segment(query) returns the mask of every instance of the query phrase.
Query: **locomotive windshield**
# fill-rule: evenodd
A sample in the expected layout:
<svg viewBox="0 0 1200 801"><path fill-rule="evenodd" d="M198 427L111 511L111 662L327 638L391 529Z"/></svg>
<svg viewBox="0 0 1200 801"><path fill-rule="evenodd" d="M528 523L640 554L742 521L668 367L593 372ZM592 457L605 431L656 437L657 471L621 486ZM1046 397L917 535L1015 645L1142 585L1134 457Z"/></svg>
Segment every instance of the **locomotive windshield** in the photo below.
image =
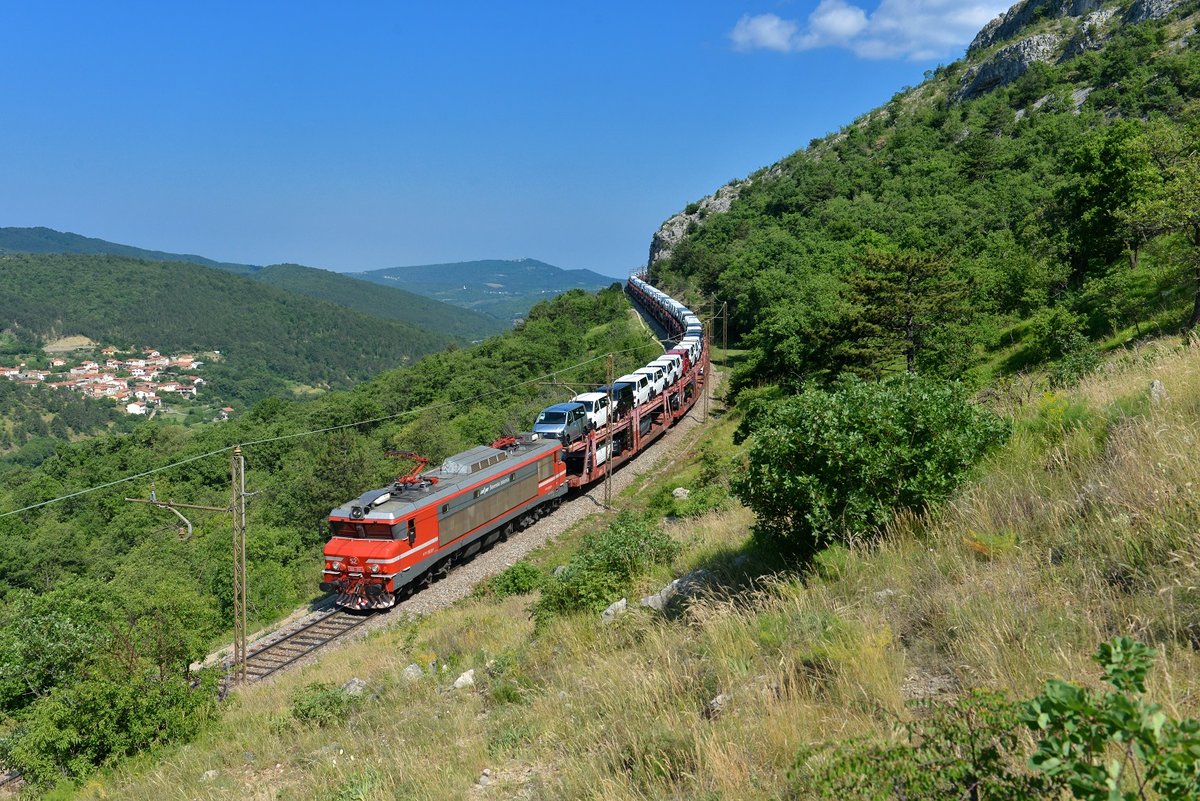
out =
<svg viewBox="0 0 1200 801"><path fill-rule="evenodd" d="M329 521L330 536L335 536L353 539L386 539L390 540L399 539L402 535L399 530L399 526L394 527L386 523L366 522Z"/></svg>

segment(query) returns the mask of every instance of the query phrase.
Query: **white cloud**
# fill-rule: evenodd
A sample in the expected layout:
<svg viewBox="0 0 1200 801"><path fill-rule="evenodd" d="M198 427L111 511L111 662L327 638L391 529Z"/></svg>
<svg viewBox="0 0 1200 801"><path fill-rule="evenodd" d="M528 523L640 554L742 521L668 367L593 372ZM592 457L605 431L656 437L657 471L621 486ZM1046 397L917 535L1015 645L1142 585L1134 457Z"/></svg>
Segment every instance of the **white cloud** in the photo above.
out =
<svg viewBox="0 0 1200 801"><path fill-rule="evenodd" d="M735 49L742 50L765 49L784 51L792 49L792 43L797 31L797 24L770 13L756 16L743 15L730 33Z"/></svg>
<svg viewBox="0 0 1200 801"><path fill-rule="evenodd" d="M771 14L742 17L729 35L737 50L769 49L779 51L795 51L834 46L848 48L861 58L927 60L952 55L964 48L984 25L1009 7L1009 0L881 0L872 12L844 0L821 0L803 24Z"/></svg>
<svg viewBox="0 0 1200 801"><path fill-rule="evenodd" d="M818 6L809 16L809 29L811 33L833 40L848 39L856 35L869 25L865 11L842 0L822 0Z"/></svg>

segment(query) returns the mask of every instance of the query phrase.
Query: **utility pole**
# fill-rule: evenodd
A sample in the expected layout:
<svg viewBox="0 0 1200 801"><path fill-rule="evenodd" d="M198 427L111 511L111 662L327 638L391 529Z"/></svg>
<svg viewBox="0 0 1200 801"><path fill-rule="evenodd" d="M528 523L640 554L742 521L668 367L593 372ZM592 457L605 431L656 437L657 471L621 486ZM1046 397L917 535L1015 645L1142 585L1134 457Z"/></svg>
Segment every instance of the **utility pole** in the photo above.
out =
<svg viewBox="0 0 1200 801"><path fill-rule="evenodd" d="M729 314L728 307L728 301L722 303L722 322L723 326L722 339L722 363L723 373L727 382L731 379L728 367L728 318Z"/></svg>
<svg viewBox="0 0 1200 801"><path fill-rule="evenodd" d="M246 537L244 460L240 445L234 448L231 464L231 500L229 509L232 521L234 640L233 683L244 683L246 679L247 628L246 621Z"/></svg>
<svg viewBox="0 0 1200 801"><path fill-rule="evenodd" d="M246 542L244 461L240 446L236 446L231 463L232 492L229 507L218 507L159 500L152 486L150 499L125 497L124 501L149 505L171 511L183 521L187 528L185 539L191 536L193 528L192 523L178 510L187 509L231 514L233 523L233 585L234 623L234 655L233 674L235 683L245 679L246 635L246 572L245 549Z"/></svg>
<svg viewBox="0 0 1200 801"><path fill-rule="evenodd" d="M715 301L710 301L709 313L704 321L705 329L705 337L703 355L703 370L704 374L703 393L703 422L707 423L709 418L709 398L712 380L711 369L711 349L713 345L712 330L713 315L715 314Z"/></svg>
<svg viewBox="0 0 1200 801"><path fill-rule="evenodd" d="M610 352L607 357L607 397L608 403L606 433L606 458L604 484L604 504L605 508L611 508L611 475L613 467L613 453L612 430L615 414L613 386L614 378L614 355Z"/></svg>

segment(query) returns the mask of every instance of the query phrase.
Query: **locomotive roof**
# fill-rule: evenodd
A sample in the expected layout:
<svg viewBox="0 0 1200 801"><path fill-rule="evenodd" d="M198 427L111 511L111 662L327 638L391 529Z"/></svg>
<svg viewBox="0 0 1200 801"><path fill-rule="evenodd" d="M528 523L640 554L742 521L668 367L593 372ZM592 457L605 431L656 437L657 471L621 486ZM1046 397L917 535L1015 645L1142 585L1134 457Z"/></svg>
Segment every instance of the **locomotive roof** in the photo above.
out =
<svg viewBox="0 0 1200 801"><path fill-rule="evenodd" d="M451 496L466 488L506 473L516 464L561 448L561 443L556 440L539 438L519 441L516 447L502 450L485 446L480 446L447 458L440 468L420 474L422 482L409 485L393 485L368 491L361 496L332 510L329 516L372 522L392 523L407 517L420 508L443 502ZM361 510L361 518L354 514L355 508Z"/></svg>

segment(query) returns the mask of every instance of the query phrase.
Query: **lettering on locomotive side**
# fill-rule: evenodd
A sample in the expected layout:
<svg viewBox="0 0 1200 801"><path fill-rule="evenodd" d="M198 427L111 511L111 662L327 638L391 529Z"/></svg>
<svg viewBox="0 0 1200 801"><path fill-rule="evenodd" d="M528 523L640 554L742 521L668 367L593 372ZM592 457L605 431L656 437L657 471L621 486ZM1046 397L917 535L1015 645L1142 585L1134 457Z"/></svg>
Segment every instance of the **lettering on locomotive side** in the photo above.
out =
<svg viewBox="0 0 1200 801"><path fill-rule="evenodd" d="M513 473L479 489L475 490L474 496L477 498L482 497L510 482L516 478L516 474Z"/></svg>

